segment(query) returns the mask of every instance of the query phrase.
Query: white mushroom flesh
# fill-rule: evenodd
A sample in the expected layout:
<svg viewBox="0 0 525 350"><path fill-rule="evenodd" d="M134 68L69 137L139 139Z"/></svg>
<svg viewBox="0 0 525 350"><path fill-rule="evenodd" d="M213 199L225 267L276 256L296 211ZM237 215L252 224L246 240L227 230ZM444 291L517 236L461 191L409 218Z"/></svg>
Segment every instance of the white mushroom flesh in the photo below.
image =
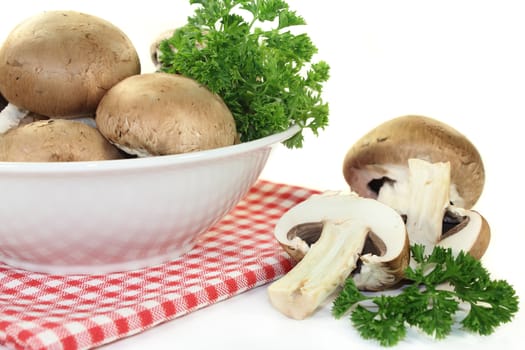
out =
<svg viewBox="0 0 525 350"><path fill-rule="evenodd" d="M351 272L355 269L359 255L363 248L369 229L366 225L357 221L350 220L338 223L327 221L323 226L321 236L317 242L312 245L309 252L290 272L270 286L268 290L271 303L284 314L295 319L304 319L316 310L319 305L340 286Z"/></svg>
<svg viewBox="0 0 525 350"><path fill-rule="evenodd" d="M367 165L357 172L359 175L353 179L354 183L353 187L361 189L360 194L369 198L377 198L378 194L371 188L370 184L374 181L383 181L384 183L381 187L381 191L386 191L390 190L396 192L396 198L389 199L400 202L399 204L395 204L394 207L402 206L406 206L407 197L408 185L409 170L407 166L392 164L376 165ZM449 192L449 199L457 207L464 207L465 202L458 192L455 184L450 181ZM387 183L391 188L384 187Z"/></svg>
<svg viewBox="0 0 525 350"><path fill-rule="evenodd" d="M22 119L30 112L26 110L18 107L10 103L0 112L0 135L19 125Z"/></svg>
<svg viewBox="0 0 525 350"><path fill-rule="evenodd" d="M409 159L408 168L409 173L407 182L386 183L381 187L377 199L395 209L401 214L406 216L406 225L411 244L422 244L431 249L440 239L442 232L443 218L449 203L450 171L450 163L432 163L419 159Z"/></svg>
<svg viewBox="0 0 525 350"><path fill-rule="evenodd" d="M450 248L454 254L458 254L461 250L465 250L465 242L469 242L469 247L473 244L471 242L476 242L482 229L483 223L481 215L474 211L450 206L448 210L458 216L464 217L468 224L463 226L458 234L453 234L447 235L440 240L436 245L446 248Z"/></svg>
<svg viewBox="0 0 525 350"><path fill-rule="evenodd" d="M432 163L419 159L409 159L406 176L398 178L394 181L384 181L377 194L377 199L393 208L400 214L405 217L407 230L411 244L420 244L425 247L425 251L428 255L436 245L452 249L453 253L457 254L461 250L473 253L478 258L484 253L490 234L488 226L480 214L470 210L466 210L452 204L451 194L455 193L455 188L451 183L451 170L449 162ZM447 226L443 225L445 220L448 220Z"/></svg>

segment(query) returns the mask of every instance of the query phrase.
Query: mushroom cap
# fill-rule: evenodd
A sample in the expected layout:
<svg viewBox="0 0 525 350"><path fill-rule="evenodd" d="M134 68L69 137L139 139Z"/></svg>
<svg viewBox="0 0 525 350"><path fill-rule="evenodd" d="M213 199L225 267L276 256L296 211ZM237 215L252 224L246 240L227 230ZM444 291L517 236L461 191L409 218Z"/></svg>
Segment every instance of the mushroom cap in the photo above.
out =
<svg viewBox="0 0 525 350"><path fill-rule="evenodd" d="M36 121L15 128L0 136L0 161L19 162L61 162L118 159L123 158L122 153L102 136L97 129L81 122L63 119L49 119Z"/></svg>
<svg viewBox="0 0 525 350"><path fill-rule="evenodd" d="M235 122L231 113L220 97L192 79L175 74L161 73L150 73L130 77L117 84L103 97L96 111L96 123L101 133L111 142L126 152L143 156L176 154L222 147L234 144L237 137Z"/></svg>
<svg viewBox="0 0 525 350"><path fill-rule="evenodd" d="M0 91L9 102L21 108L46 116L67 118L93 114L101 98L114 84L128 76L140 73L140 61L134 46L126 35L112 23L91 15L73 11L48 11L29 18L17 25L8 36L0 50Z"/></svg>
<svg viewBox="0 0 525 350"><path fill-rule="evenodd" d="M485 175L482 159L476 147L462 134L447 124L431 118L422 116L409 115L392 119L378 126L359 139L348 151L343 162L343 174L346 181L354 191L363 196L372 196L368 187L372 174L380 177L384 165L391 165L405 167L409 158L422 159L433 163L440 162L450 162L451 168L451 183L463 201L462 206L467 209L472 207L478 200L484 187Z"/></svg>

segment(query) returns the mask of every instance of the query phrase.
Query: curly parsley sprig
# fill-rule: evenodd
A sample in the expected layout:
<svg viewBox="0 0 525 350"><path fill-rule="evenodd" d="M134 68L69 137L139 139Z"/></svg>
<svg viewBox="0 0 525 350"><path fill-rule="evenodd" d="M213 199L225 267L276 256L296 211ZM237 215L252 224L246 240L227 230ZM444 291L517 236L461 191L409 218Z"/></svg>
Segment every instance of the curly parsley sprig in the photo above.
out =
<svg viewBox="0 0 525 350"><path fill-rule="evenodd" d="M303 18L290 9L284 0L190 0L190 4L199 4L193 16L189 17L186 25L176 30L173 36L160 44L160 71L183 74L197 80L222 97L234 116L242 141L249 141L285 130L294 124L302 127L300 132L284 143L289 147L301 147L303 142L302 128L310 128L315 135L328 124L328 104L321 99L322 85L329 77L329 65L325 62L310 63L317 49L307 34L292 34L288 28L306 24Z"/></svg>
<svg viewBox="0 0 525 350"><path fill-rule="evenodd" d="M406 336L408 326L412 326L437 339L442 339L449 335L456 321L458 312L464 310L466 315L460 322L463 329L482 335L492 334L499 325L511 321L518 309L518 297L513 287L503 280L491 280L489 273L480 262L467 253L461 252L455 257L451 250L436 246L430 255L424 256L424 246L416 245L411 248L413 261L417 264L413 267L408 267L405 272L407 286L396 295L366 295L357 289L352 279L348 278L341 292L333 302L332 311L334 317L340 318L349 312L351 321L363 338L376 340L383 346L394 346Z"/></svg>

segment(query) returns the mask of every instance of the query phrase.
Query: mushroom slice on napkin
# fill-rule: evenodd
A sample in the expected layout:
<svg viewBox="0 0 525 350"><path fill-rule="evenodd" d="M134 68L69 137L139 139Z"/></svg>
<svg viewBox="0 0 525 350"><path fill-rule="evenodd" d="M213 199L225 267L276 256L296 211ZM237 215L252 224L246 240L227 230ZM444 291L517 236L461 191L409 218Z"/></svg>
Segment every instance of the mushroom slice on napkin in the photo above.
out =
<svg viewBox="0 0 525 350"><path fill-rule="evenodd" d="M409 244L404 222L395 210L375 200L360 197L352 193L331 193L314 196L292 208L282 216L275 228L275 237L291 256L301 260L294 268L280 279L269 286L268 292L271 303L284 314L294 319L303 319L313 313L322 302L338 288L353 271L360 265L359 271L354 274L354 278L361 289L378 290L392 286L400 280L409 260Z"/></svg>

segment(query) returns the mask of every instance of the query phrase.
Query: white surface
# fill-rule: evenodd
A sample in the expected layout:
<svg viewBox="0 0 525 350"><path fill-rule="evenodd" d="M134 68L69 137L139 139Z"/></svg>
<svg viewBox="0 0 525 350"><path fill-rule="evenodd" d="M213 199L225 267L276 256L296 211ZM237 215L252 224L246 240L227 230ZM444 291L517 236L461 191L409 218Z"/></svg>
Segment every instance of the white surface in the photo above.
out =
<svg viewBox="0 0 525 350"><path fill-rule="evenodd" d="M330 62L332 78L326 86L324 95L331 108L331 124L318 138L308 137L302 150L288 150L280 147L272 155L262 175L266 179L324 189L340 189L345 187L341 172L342 159L346 151L357 138L380 122L404 114L422 114L447 122L467 135L478 147L484 159L487 173L486 188L476 208L485 215L492 228L493 239L483 261L494 277L506 279L513 284L522 298L525 293L521 256L525 233L522 202L524 194L521 171L523 157L522 126L518 124L525 114L525 49L525 27L522 5L519 1L343 1L327 0L322 2L289 0L289 4L310 23L307 30L320 50L317 58ZM269 306L264 286L108 346L107 350L130 349L216 348L241 349L320 349L333 342L342 348L377 349L376 343L361 341L347 321L331 319L328 305L306 321L288 320ZM57 8L81 10L110 19L128 34L139 50L145 71L152 69L149 59L149 44L158 33L183 23L190 10L186 0L146 2L88 1L36 1L18 0L3 8L0 23L0 39L20 20L40 10ZM472 336L457 332L445 341L436 342L412 331L398 349L437 349L443 346L452 349L474 346L478 349L519 349L525 322L522 310L513 322L502 327L489 337Z"/></svg>

